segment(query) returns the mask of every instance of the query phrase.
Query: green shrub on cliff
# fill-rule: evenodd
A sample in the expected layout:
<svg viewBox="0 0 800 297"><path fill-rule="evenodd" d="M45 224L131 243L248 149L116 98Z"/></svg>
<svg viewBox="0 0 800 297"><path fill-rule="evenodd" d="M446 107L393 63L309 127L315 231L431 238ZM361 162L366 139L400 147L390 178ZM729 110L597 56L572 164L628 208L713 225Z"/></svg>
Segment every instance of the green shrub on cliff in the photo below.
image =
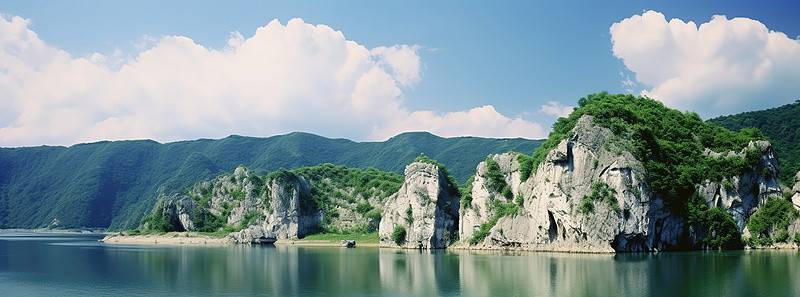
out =
<svg viewBox="0 0 800 297"><path fill-rule="evenodd" d="M742 243L741 235L736 224L731 215L727 213L724 209L717 207L709 209L699 194L695 193L691 197L687 207L687 223L696 228L696 232L701 232L706 235L700 239L702 243L706 244L710 247L717 249L736 249L741 247Z"/></svg>
<svg viewBox="0 0 800 297"><path fill-rule="evenodd" d="M454 177L450 174L445 165L441 164L421 153L421 154L412 161L412 163L416 162L420 162L432 164L437 166L444 175L446 179L447 183L447 187L448 191L451 195L460 196L461 192L459 190L458 184Z"/></svg>
<svg viewBox="0 0 800 297"><path fill-rule="evenodd" d="M405 243L406 239L406 229L402 226L397 225L394 229L391 235L391 239L398 245L401 245Z"/></svg>
<svg viewBox="0 0 800 297"><path fill-rule="evenodd" d="M708 122L724 127L733 131L742 131L755 128L762 132L765 136L769 137L778 158L781 162L781 172L772 172L779 175L779 180L785 184L793 184L793 179L796 172L800 171L800 115L800 99L792 103L779 107L763 110L746 112L738 114L709 119Z"/></svg>
<svg viewBox="0 0 800 297"><path fill-rule="evenodd" d="M591 193L582 197L578 210L581 213L586 214L594 212L594 203L597 201L608 203L613 210L617 212L621 211L615 195L617 191L611 188L604 182L595 182L590 186Z"/></svg>
<svg viewBox="0 0 800 297"><path fill-rule="evenodd" d="M750 169L753 164L759 161L760 155L757 150L747 150L745 158L735 156L730 158L724 157L716 158L702 154L706 147L716 152L738 151L747 146L748 141L766 138L756 129L744 129L738 133L704 122L696 113L690 112L685 113L665 107L661 102L649 98L623 94L613 95L603 92L582 97L578 102L579 106L567 117L559 118L553 125L553 130L546 141L529 156L520 155L518 159L521 164L523 178L529 177L552 149L560 142L570 136L579 118L584 115L591 115L596 124L608 128L617 136L630 142L629 148L636 159L643 163L646 170L645 174L655 193L659 194L676 213L685 215L688 199L695 192L694 185L708 179L714 181L740 174Z"/></svg>
<svg viewBox="0 0 800 297"><path fill-rule="evenodd" d="M491 191L499 193L508 199L512 199L513 195L510 186L506 183L504 174L502 172L499 164L490 157L487 157L486 161L487 165L487 170L482 177L486 179L486 187Z"/></svg>
<svg viewBox="0 0 800 297"><path fill-rule="evenodd" d="M749 230L754 237L759 238L764 238L769 237L770 232L776 231L776 235L782 231L786 231L788 227L793 221L797 219L800 214L793 206L791 202L785 199L780 198L770 200L760 207L759 210L750 217L747 224Z"/></svg>

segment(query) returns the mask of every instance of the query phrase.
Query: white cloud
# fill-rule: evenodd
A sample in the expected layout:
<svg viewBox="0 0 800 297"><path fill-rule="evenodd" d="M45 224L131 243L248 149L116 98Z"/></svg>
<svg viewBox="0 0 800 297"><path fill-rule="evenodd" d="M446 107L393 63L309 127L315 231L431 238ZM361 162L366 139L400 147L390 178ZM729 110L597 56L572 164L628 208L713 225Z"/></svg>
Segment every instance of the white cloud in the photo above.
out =
<svg viewBox="0 0 800 297"><path fill-rule="evenodd" d="M206 137L222 137L232 134L266 136L293 131L306 131L334 137L381 140L403 131L424 130L445 136L470 135L496 137L542 138L546 135L538 124L502 116L491 106L441 114L429 111L407 110L403 105L403 88L410 87L420 81L421 65L417 46L399 45L369 49L345 38L343 34L324 25L312 25L294 18L284 25L275 20L257 30L252 37L246 38L237 32L232 32L225 48L220 50L207 48L183 36L143 37L141 53L123 60L118 52L108 57L98 54L75 59L64 51L44 43L29 27L29 21L18 17L0 18L0 107L0 146L64 144L105 139L133 139L148 138L165 141Z"/></svg>
<svg viewBox="0 0 800 297"><path fill-rule="evenodd" d="M406 86L410 86L420 81L420 70L421 66L420 57L416 54L421 47L417 45L412 46L404 45L397 45L390 47L376 47L369 52L378 59L380 65L390 72L401 85Z"/></svg>
<svg viewBox="0 0 800 297"><path fill-rule="evenodd" d="M503 138L523 137L532 138L543 138L546 134L538 123L532 123L519 118L511 119L499 113L490 104L465 111L452 112L441 115L431 111L421 111L398 113L390 125L382 127L373 127L373 137L380 139L384 139L405 131L436 131L438 135L447 137L458 136L477 136L490 135Z"/></svg>
<svg viewBox="0 0 800 297"><path fill-rule="evenodd" d="M558 102L554 101L548 101L548 105L542 105L539 112L554 116L561 117L568 117L571 112L575 109L571 106L565 106Z"/></svg>
<svg viewBox="0 0 800 297"><path fill-rule="evenodd" d="M635 80L653 87L649 90L644 90L642 94L662 101L669 106L683 110L694 110L707 117L770 107L786 104L800 97L800 41L788 37L783 33L769 30L765 25L755 20L744 18L728 19L724 16L715 16L708 22L698 26L693 22L687 22L677 19L666 20L663 14L648 10L641 15L635 15L611 26L610 30L614 56L622 59L626 67L635 73Z"/></svg>

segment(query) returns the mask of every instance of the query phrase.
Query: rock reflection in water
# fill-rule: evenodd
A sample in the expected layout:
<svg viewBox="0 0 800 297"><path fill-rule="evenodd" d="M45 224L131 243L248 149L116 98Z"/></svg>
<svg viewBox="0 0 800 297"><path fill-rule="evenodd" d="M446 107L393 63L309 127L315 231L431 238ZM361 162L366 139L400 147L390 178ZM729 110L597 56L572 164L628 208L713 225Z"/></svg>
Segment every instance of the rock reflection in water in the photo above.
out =
<svg viewBox="0 0 800 297"><path fill-rule="evenodd" d="M800 253L796 251L724 251L624 254L577 254L520 252L430 251L383 249L372 247L342 248L283 245L210 247L150 246L109 245L97 242L97 238L76 239L56 236L30 238L0 236L0 295L167 295L174 296L263 294L281 296L332 295L348 296L359 295L570 296L800 296Z"/></svg>

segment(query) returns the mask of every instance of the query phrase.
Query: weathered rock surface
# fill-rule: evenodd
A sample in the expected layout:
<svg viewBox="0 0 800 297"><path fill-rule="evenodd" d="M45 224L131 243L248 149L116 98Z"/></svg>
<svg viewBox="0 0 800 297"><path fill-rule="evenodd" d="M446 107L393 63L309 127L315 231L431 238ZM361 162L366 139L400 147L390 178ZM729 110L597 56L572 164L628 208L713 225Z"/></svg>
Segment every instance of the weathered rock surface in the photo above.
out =
<svg viewBox="0 0 800 297"><path fill-rule="evenodd" d="M747 149L754 149L761 153L761 160L749 171L739 176L734 176L719 183L707 181L701 185L696 186L697 190L705 199L708 207L720 207L726 210L732 216L740 231L744 230L748 218L770 197L781 197L781 187L777 177L778 167L778 162L771 145L768 141L750 142L746 148L737 153L729 152L727 156L737 155L745 159ZM771 173L764 175L765 170Z"/></svg>
<svg viewBox="0 0 800 297"><path fill-rule="evenodd" d="M386 199L379 228L380 246L398 247L391 235L398 226L405 228L406 232L404 241L400 246L404 248L417 248L421 249L444 248L449 244L448 239L455 235L458 229L458 211L459 199L456 193L450 193L448 189L447 180L444 174L436 165L422 162L416 162L407 166L405 170L405 181L399 191Z"/></svg>
<svg viewBox="0 0 800 297"><path fill-rule="evenodd" d="M522 202L516 214L496 218L497 203L517 203L487 187L487 180L483 176L487 170L487 162L480 163L473 185L471 206L459 209L462 215L459 231L462 244L480 239L477 248L517 247L521 249L583 252L648 251L670 249L686 242L688 234L684 234L684 220L672 214L659 196L652 193L644 174L644 166L626 148L629 144L623 139L615 138L609 129L594 124L591 116L586 115L579 119L571 135L552 150L527 180L520 180L520 166L514 154L497 155L490 157L500 165L500 170L514 197L521 196ZM709 182L697 186L710 207L724 207L733 217L742 232L747 219L767 197L779 195L780 187L773 173L770 178L760 174L765 167L777 173L777 162L768 142L752 142L749 147L761 150L762 158L756 169L732 179L733 188L729 190L715 183ZM607 189L607 198L595 200L589 208L582 207L582 198L594 193L593 184L598 189ZM491 227L485 237L476 236L484 223ZM497 219L495 226L490 226L493 216Z"/></svg>
<svg viewBox="0 0 800 297"><path fill-rule="evenodd" d="M186 196L178 195L174 195L169 199L165 199L163 202L162 211L165 218L170 218L166 221L171 224L176 231L181 231L194 230L195 228L194 223L191 218L191 215L198 206L196 201Z"/></svg>
<svg viewBox="0 0 800 297"><path fill-rule="evenodd" d="M277 239L274 233L267 233L261 225L253 225L238 232L232 233L225 237L230 239L232 243L247 244L265 244L274 243Z"/></svg>
<svg viewBox="0 0 800 297"><path fill-rule="evenodd" d="M792 195L793 194L791 199L794 205L797 209L800 209L800 172L799 170L795 177L795 184L791 191L792 191Z"/></svg>
<svg viewBox="0 0 800 297"><path fill-rule="evenodd" d="M187 195L176 195L163 200L162 215L175 231L195 231L203 228L197 223L203 221L203 211L207 211L217 217L224 218L227 225L244 227L244 229L228 236L237 243L262 243L281 239L302 237L318 227L322 214L311 207L310 185L303 176L289 173L280 177L269 180L266 183L253 175L244 167L238 167L232 176L222 176L196 187ZM198 205L203 199L207 199L206 205ZM247 219L247 225L242 226Z"/></svg>

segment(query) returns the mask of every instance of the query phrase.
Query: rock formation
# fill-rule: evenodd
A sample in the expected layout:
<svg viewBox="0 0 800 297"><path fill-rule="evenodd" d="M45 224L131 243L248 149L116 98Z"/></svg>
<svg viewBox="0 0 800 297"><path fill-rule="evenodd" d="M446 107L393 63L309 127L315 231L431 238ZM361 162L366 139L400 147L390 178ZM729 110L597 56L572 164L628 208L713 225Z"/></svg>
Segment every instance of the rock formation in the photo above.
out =
<svg viewBox="0 0 800 297"><path fill-rule="evenodd" d="M797 209L800 209L800 172L799 170L795 177L794 182L795 180L795 184L791 191L792 195L791 199L793 203Z"/></svg>
<svg viewBox="0 0 800 297"><path fill-rule="evenodd" d="M488 162L480 163L472 188L472 202L460 208L462 217L458 232L463 244L474 244L481 248L518 247L523 249L584 252L647 251L675 248L686 241L689 234L683 234L685 220L672 214L660 197L652 192L646 179L643 165L625 148L630 146L625 139L615 138L609 129L594 124L591 116L584 115L577 122L572 134L557 145L527 180L520 180L520 166L515 154L493 155ZM710 207L722 207L732 215L741 232L747 219L767 197L780 195L780 188L774 173L768 177L760 173L766 168L772 172L777 172L777 163L768 142L751 142L748 148L760 150L762 158L755 170L733 178L728 188L709 181L696 186ZM498 163L500 173L511 192L504 195L486 178L490 161Z"/></svg>
<svg viewBox="0 0 800 297"><path fill-rule="evenodd" d="M432 248L444 248L455 239L458 226L458 210L459 200L457 194L449 191L447 178L437 165L423 162L415 162L405 167L405 180L399 191L386 199L379 227L380 246L427 249Z"/></svg>
<svg viewBox="0 0 800 297"><path fill-rule="evenodd" d="M708 207L721 207L731 214L740 231L744 229L747 222L747 218L755 212L759 206L766 202L769 197L781 197L781 187L777 177L778 167L778 162L772 149L772 145L767 141L751 141L748 146L737 153L729 152L724 155L728 157L736 155L745 159L747 150L756 150L761 156L761 160L753 166L752 170L746 172L739 176L734 176L719 183L706 180L703 184L696 187L698 191L705 199ZM712 152L706 148L706 154L722 158L722 154Z"/></svg>
<svg viewBox="0 0 800 297"><path fill-rule="evenodd" d="M161 201L161 215L169 230L180 231L195 231L226 226L240 226L244 229L230 235L236 243L259 243L273 239L299 238L318 228L322 213L311 206L310 185L303 176L285 172L265 182L258 177L253 175L244 167L238 167L232 175L224 175L212 180L201 183L191 189L188 194L175 195ZM215 230L204 230L210 232Z"/></svg>

